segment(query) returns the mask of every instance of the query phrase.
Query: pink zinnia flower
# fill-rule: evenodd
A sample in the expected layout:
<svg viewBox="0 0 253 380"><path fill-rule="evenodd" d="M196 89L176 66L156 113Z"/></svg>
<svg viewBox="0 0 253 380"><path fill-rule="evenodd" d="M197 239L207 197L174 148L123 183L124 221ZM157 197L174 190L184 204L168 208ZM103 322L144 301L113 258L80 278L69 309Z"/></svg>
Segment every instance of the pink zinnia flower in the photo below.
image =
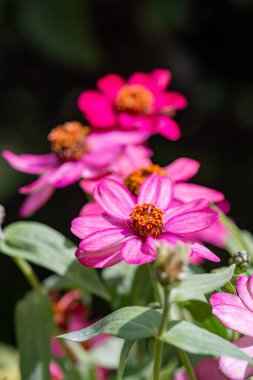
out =
<svg viewBox="0 0 253 380"><path fill-rule="evenodd" d="M156 242L166 241L169 245L174 245L178 242L186 240L181 235L207 228L215 222L218 216L216 212L208 208L209 201L201 199L196 200L177 207L171 207L173 196L173 182L167 177L156 175L152 175L145 180L140 188L137 199L132 195L127 188L115 180L109 179L102 180L96 187L93 195L95 200L104 212L77 218L72 222L72 232L82 240L76 254L79 261L84 265L94 267L103 267L113 265L122 260L130 264L143 264L154 260L156 256ZM205 247L192 241L191 246L191 253L195 253L199 256L212 261L220 261L218 257Z"/></svg>
<svg viewBox="0 0 253 380"><path fill-rule="evenodd" d="M151 135L159 133L171 140L177 140L180 136L180 130L177 124L172 118L175 114L177 110L184 109L188 103L182 94L172 91L166 92L166 89L170 82L171 78L171 74L168 70L160 69L156 69L149 73L145 73L137 72L132 75L127 82L120 76L115 74L110 74L103 77L98 80L97 85L99 91L93 90L86 91L81 94L78 100L78 105L91 125L100 128L106 128L119 127L123 129L134 129L145 130Z"/></svg>
<svg viewBox="0 0 253 380"><path fill-rule="evenodd" d="M66 187L83 178L91 178L104 175L111 171L110 166L117 161L117 158L124 159L126 145L134 145L142 143L147 139L147 133L131 131L90 132L90 128L84 126L78 122L68 122L53 129L48 136L51 146L52 152L44 155L35 155L25 154L17 155L7 150L3 152L3 156L9 163L15 169L26 173L40 175L38 179L29 185L20 188L20 193L29 195L20 209L20 215L23 217L29 216L43 206L53 194L56 188ZM144 152L144 147L140 147L136 146L136 151L141 148L141 154L150 154L149 151Z"/></svg>
<svg viewBox="0 0 253 380"><path fill-rule="evenodd" d="M217 293L211 296L210 300L212 307L213 314L227 327L240 333L246 335L232 342L244 352L244 353L253 358L253 274L249 279L245 276L240 276L237 281L237 290L238 296L227 293ZM222 372L232 380L243 380L253 375L253 367L248 364L247 362L223 356L220 360L220 368Z"/></svg>
<svg viewBox="0 0 253 380"><path fill-rule="evenodd" d="M195 375L197 380L224 380L229 379L223 375L220 371L219 368L219 364L218 360L214 359L203 359L198 362L194 368ZM189 378L185 370L180 370L182 371L178 371L174 377L174 380L189 380Z"/></svg>
<svg viewBox="0 0 253 380"><path fill-rule="evenodd" d="M147 154L137 166L138 160L129 160L129 164L123 167L115 166L114 171L109 178L113 178L125 184L128 189L135 195L138 195L138 192L141 185L146 178L153 174L159 174L170 178L174 184L174 205L179 205L186 202L201 198L203 198L213 203L217 203L217 205L227 211L227 201L224 201L224 195L220 191L199 185L187 182L190 179L197 173L200 167L200 163L194 159L183 157L176 160L164 167L152 163ZM199 232L194 236L195 240L204 241L223 248L225 238L229 236L229 232L218 220L214 225L209 228ZM85 192L90 193L94 190L94 188L101 178L93 178L81 182L81 186ZM86 208L84 206L83 212L84 214ZM134 148L132 148L133 154L134 156Z"/></svg>

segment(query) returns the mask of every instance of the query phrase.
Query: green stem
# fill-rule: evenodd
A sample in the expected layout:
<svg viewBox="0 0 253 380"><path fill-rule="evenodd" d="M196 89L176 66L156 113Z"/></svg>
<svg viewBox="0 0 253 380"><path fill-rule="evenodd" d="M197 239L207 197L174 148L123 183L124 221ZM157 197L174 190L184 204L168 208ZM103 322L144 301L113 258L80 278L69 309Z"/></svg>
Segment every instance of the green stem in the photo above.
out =
<svg viewBox="0 0 253 380"><path fill-rule="evenodd" d="M152 268L152 264L147 264L153 288L155 301L159 303L162 308L164 301L163 294L162 294L160 285L154 278L154 274Z"/></svg>
<svg viewBox="0 0 253 380"><path fill-rule="evenodd" d="M247 252L248 248L243 239L241 235L241 231L240 230L217 206L213 205L212 204L212 208L216 210L219 214L219 219L222 224L230 231L233 236L238 242L242 249L246 250Z"/></svg>
<svg viewBox="0 0 253 380"><path fill-rule="evenodd" d="M186 352L180 349L177 350L180 358L185 368L189 378L189 380L197 380L194 372L190 361L188 356Z"/></svg>
<svg viewBox="0 0 253 380"><path fill-rule="evenodd" d="M15 257L13 257L13 260L19 268L22 273L29 283L34 290L40 295L42 294L42 291L40 282L29 263L26 260Z"/></svg>
<svg viewBox="0 0 253 380"><path fill-rule="evenodd" d="M170 304L169 301L169 291L168 287L164 287L164 301L162 317L157 337L155 341L154 354L153 376L153 380L159 380L162 354L163 347L163 343L160 339L164 332L165 331L168 319L169 309Z"/></svg>

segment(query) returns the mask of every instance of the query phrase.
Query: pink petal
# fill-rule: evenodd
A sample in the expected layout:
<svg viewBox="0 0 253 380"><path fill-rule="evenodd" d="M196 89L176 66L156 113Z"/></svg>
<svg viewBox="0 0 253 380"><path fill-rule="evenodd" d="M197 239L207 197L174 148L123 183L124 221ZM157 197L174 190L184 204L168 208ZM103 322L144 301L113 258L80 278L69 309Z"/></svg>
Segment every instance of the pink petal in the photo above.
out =
<svg viewBox="0 0 253 380"><path fill-rule="evenodd" d="M36 192L41 188L48 182L48 178L50 177L51 173L51 171L48 172L44 174L36 180L28 185L19 188L19 193L22 194L30 194Z"/></svg>
<svg viewBox="0 0 253 380"><path fill-rule="evenodd" d="M175 184L175 188L174 197L179 200L183 202L187 202L198 198L204 198L210 201L215 203L224 200L224 195L220 192L216 190L202 186L190 183L177 183L179 184Z"/></svg>
<svg viewBox="0 0 253 380"><path fill-rule="evenodd" d="M34 155L26 154L16 155L10 151L6 150L2 154L3 156L13 168L22 172L33 174L40 174L47 170L57 166L58 162L56 155L52 153L43 155Z"/></svg>
<svg viewBox="0 0 253 380"><path fill-rule="evenodd" d="M138 84L148 88L151 88L152 84L151 81L152 79L150 74L149 73L137 72L133 74L129 77L128 84L131 85Z"/></svg>
<svg viewBox="0 0 253 380"><path fill-rule="evenodd" d="M206 228L210 226L218 219L218 215L216 211L209 209L205 209L207 210L187 212L186 213L177 215L167 220L164 226L165 231L175 234L184 234L199 231Z"/></svg>
<svg viewBox="0 0 253 380"><path fill-rule="evenodd" d="M103 209L108 214L121 220L128 220L133 208L136 205L135 200L131 193L123 185L116 181L111 179L104 179L95 187L94 191L93 196L95 200Z"/></svg>
<svg viewBox="0 0 253 380"><path fill-rule="evenodd" d="M48 180L48 181L51 185L56 187L59 188L68 186L74 183L80 179L83 170L84 164L80 161L76 161L78 162L66 162L62 164L53 172L51 174Z"/></svg>
<svg viewBox="0 0 253 380"><path fill-rule="evenodd" d="M234 380L238 380L247 379L253 375L253 368L251 365L244 361L233 358L222 356L219 361L220 369L229 379ZM240 338L233 342L234 344L250 357L253 358L253 337L243 336L245 337Z"/></svg>
<svg viewBox="0 0 253 380"><path fill-rule="evenodd" d="M86 118L88 119L89 123L97 127L112 127L115 123L115 116L113 110L112 105L106 97L97 91L85 91L79 96L78 101L78 106L80 110L84 113Z"/></svg>
<svg viewBox="0 0 253 380"><path fill-rule="evenodd" d="M168 208L172 200L173 194L173 185L171 180L167 177L162 176L154 174L150 176L144 181L139 190L137 203L139 204L148 203L152 204L156 207L164 211Z"/></svg>
<svg viewBox="0 0 253 380"><path fill-rule="evenodd" d="M51 361L50 364L50 373L51 377L55 380L62 380L64 378L64 374L60 367L59 366L55 361Z"/></svg>
<svg viewBox="0 0 253 380"><path fill-rule="evenodd" d="M165 90L168 86L170 82L171 78L171 73L169 70L161 69L154 69L151 73L151 87L154 92Z"/></svg>
<svg viewBox="0 0 253 380"><path fill-rule="evenodd" d="M195 199L195 200L182 204L175 206L171 207L166 213L166 220L170 219L176 216L187 213L187 212L198 211L202 211L208 209L210 202L204 199ZM173 203L174 205L174 201L173 199Z"/></svg>
<svg viewBox="0 0 253 380"><path fill-rule="evenodd" d="M157 110L166 111L166 109L171 110L179 110L184 109L187 105L187 101L185 97L185 96L180 93L172 91L160 94L156 97L155 107Z"/></svg>
<svg viewBox="0 0 253 380"><path fill-rule="evenodd" d="M252 274L248 281L248 288L252 297L253 297L253 276Z"/></svg>
<svg viewBox="0 0 253 380"><path fill-rule="evenodd" d="M103 230L113 228L118 228L122 226L120 222L116 219L111 217L111 216L104 214L95 214L83 217L85 216L78 217L73 220L71 226L71 232L75 235L79 237L81 239L83 239L89 235L99 230Z"/></svg>
<svg viewBox="0 0 253 380"><path fill-rule="evenodd" d="M103 213L103 210L99 204L93 201L90 201L90 202L84 205L81 210L79 214L80 216L84 216L92 214L99 214Z"/></svg>
<svg viewBox="0 0 253 380"><path fill-rule="evenodd" d="M217 359L204 359L199 361L195 367L196 378L200 380L227 380L222 374L219 369L219 364Z"/></svg>
<svg viewBox="0 0 253 380"><path fill-rule="evenodd" d="M153 154L152 150L144 146L127 146L118 158L113 162L111 166L111 170L121 176L126 177L133 171L139 168L148 166L148 165L152 164L151 160L148 158Z"/></svg>
<svg viewBox="0 0 253 380"><path fill-rule="evenodd" d="M146 131L127 131L113 130L107 132L103 131L97 132L92 132L87 138L87 143L89 146L91 152L96 152L102 154L105 150L109 150L113 147L134 145L141 144L147 140L149 136Z"/></svg>
<svg viewBox="0 0 253 380"><path fill-rule="evenodd" d="M114 227L116 228L110 228L103 230L99 230L90 234L82 240L79 247L84 250L92 252L104 249L114 245L118 245L124 242L128 238L133 235L133 231L130 229L124 227L120 228Z"/></svg>
<svg viewBox="0 0 253 380"><path fill-rule="evenodd" d="M150 134L154 134L156 132L156 128L154 124L154 118L150 115L144 116L136 115L132 115L125 113L120 113L118 116L118 122L120 126L126 129L129 129L134 128L139 130L144 131L149 134L148 138Z"/></svg>
<svg viewBox="0 0 253 380"><path fill-rule="evenodd" d="M181 132L178 125L173 119L168 117L164 115L158 115L156 119L156 127L157 133L159 133L168 139L174 141L178 140L181 136Z"/></svg>
<svg viewBox="0 0 253 380"><path fill-rule="evenodd" d="M152 261L155 259L154 256L152 256L146 253L145 247L145 243L143 243L141 239L137 237L132 237L132 238L128 240L122 245L121 252L122 259L129 264L144 264Z"/></svg>
<svg viewBox="0 0 253 380"><path fill-rule="evenodd" d="M199 240L213 245L222 248L224 248L225 241L231 234L229 230L222 224L218 221L216 222L211 226L207 229L200 231L199 231L193 235L189 236L186 236L190 239L195 240Z"/></svg>
<svg viewBox="0 0 253 380"><path fill-rule="evenodd" d="M116 98L119 91L125 83L125 80L120 76L116 74L109 74L99 79L97 83L97 86L101 92L113 102Z"/></svg>
<svg viewBox="0 0 253 380"><path fill-rule="evenodd" d="M120 146L114 146L109 148L105 148L106 146L105 144L103 151L103 152L92 151L84 155L83 160L82 158L83 163L87 165L88 168L84 168L83 175L83 177L93 177L94 175L90 171L90 166L95 168L98 173L98 170L102 168L103 171L107 170L108 172L108 167L110 167L111 163L116 160L120 153L122 152L123 148Z"/></svg>
<svg viewBox="0 0 253 380"><path fill-rule="evenodd" d="M120 249L121 245L117 245L115 246L109 247L105 249L96 251L86 251L82 249L78 249L76 252L76 256L78 260L81 264L89 267L98 268L102 268L114 265L121 261Z"/></svg>
<svg viewBox="0 0 253 380"><path fill-rule="evenodd" d="M165 167L164 168L170 177L174 182L179 182L186 181L193 177L198 171L200 166L200 164L198 161L188 158L183 157L176 160L170 164Z"/></svg>
<svg viewBox="0 0 253 380"><path fill-rule="evenodd" d="M215 262L220 262L220 258L217 256L210 250L204 246L198 243L193 243L190 245L191 249L191 254L195 254L204 259Z"/></svg>
<svg viewBox="0 0 253 380"><path fill-rule="evenodd" d="M228 293L214 293L210 298L210 303L212 307L214 307L218 305L227 305L244 308L246 309L245 307L238 296Z"/></svg>
<svg viewBox="0 0 253 380"><path fill-rule="evenodd" d="M253 300L247 286L248 280L249 279L245 276L240 276L237 280L237 291L240 298L244 305L253 312ZM253 313L252 314L253 316Z"/></svg>
<svg viewBox="0 0 253 380"><path fill-rule="evenodd" d="M38 210L43 207L46 202L50 199L53 194L55 190L54 187L47 184L43 185L38 191L34 192L26 198L21 207L19 213L21 217L27 217L34 213Z"/></svg>
<svg viewBox="0 0 253 380"><path fill-rule="evenodd" d="M227 327L234 330L246 335L253 337L253 328L252 330L253 322L253 312L239 307L227 305L216 305L212 311L215 316Z"/></svg>

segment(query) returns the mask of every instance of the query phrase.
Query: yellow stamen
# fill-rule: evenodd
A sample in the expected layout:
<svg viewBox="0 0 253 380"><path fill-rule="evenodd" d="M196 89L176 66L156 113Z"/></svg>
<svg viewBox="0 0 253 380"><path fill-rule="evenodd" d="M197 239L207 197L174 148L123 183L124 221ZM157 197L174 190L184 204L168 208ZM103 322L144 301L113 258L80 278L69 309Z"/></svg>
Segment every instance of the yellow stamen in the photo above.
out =
<svg viewBox="0 0 253 380"><path fill-rule="evenodd" d="M147 114L151 111L151 107L153 102L153 96L151 92L143 86L135 84L137 85L127 85L123 86L119 92L115 103L116 107L119 112L126 112L136 114Z"/></svg>
<svg viewBox="0 0 253 380"><path fill-rule="evenodd" d="M138 236L144 239L150 236L157 237L162 232L163 222L163 218L164 212L157 208L152 204L145 203L141 205L136 205L133 209L132 213L130 215L131 221L131 225L135 232Z"/></svg>

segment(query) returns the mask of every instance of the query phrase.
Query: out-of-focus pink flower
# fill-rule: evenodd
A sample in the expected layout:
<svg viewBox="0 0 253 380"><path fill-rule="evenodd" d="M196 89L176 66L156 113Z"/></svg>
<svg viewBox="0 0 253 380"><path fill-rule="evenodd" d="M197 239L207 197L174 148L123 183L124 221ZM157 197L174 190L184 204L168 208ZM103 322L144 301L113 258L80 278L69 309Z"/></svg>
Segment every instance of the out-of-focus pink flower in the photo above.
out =
<svg viewBox="0 0 253 380"><path fill-rule="evenodd" d="M50 364L50 372L51 380L62 380L64 378L64 374L62 370L58 364L54 361L51 361Z"/></svg>
<svg viewBox="0 0 253 380"><path fill-rule="evenodd" d="M127 131L90 132L90 128L84 126L78 122L68 122L53 129L48 136L48 138L51 144L52 152L44 155L35 155L25 154L17 155L7 150L3 152L3 156L9 163L15 169L26 173L39 175L38 179L29 185L20 188L20 193L29 195L20 209L20 216L26 217L32 214L44 205L52 195L56 188L60 188L68 186L83 178L91 178L104 175L111 171L111 165L115 165L118 158L123 161L126 146L136 145L144 142L148 137L145 132ZM143 154L143 147L140 148ZM136 147L137 152L140 147Z"/></svg>
<svg viewBox="0 0 253 380"><path fill-rule="evenodd" d="M253 274L249 279L245 276L240 276L237 281L237 292L239 296L227 293L217 293L211 296L210 300L212 307L213 314L227 327L240 333L246 335L232 342L244 352L244 353L253 358L253 278ZM253 375L253 367L244 361L223 356L220 360L220 368L222 372L232 380L243 380Z"/></svg>
<svg viewBox="0 0 253 380"><path fill-rule="evenodd" d="M156 69L148 73L135 72L126 82L121 76L114 74L110 74L103 77L98 80L97 85L99 91L95 90L84 91L79 97L78 102L79 107L91 125L98 128L110 128L119 127L123 129L132 129L145 130L151 135L158 133L171 140L177 140L181 135L180 130L177 124L172 118L178 110L184 109L187 104L185 97L180 93L172 91L166 92L166 89L170 82L171 78L171 74L168 70L160 69Z"/></svg>
<svg viewBox="0 0 253 380"><path fill-rule="evenodd" d="M78 290L74 290L68 292L61 297L58 292L52 292L51 297L53 302L53 306L54 320L56 325L62 333L66 333L70 331L76 331L84 328L96 322L95 320L90 320L89 317L90 311L90 307L82 302L82 293ZM109 337L103 334L82 343L83 347L87 350L91 348L99 345L105 341ZM61 346L56 339L52 339L52 351L55 356L61 357L65 356ZM96 367L95 370L98 380L106 380L108 376L108 370L100 367Z"/></svg>
<svg viewBox="0 0 253 380"><path fill-rule="evenodd" d="M72 232L82 240L76 255L81 264L93 267L104 267L113 265L122 260L130 264L143 264L152 261L156 258L156 243L164 241L173 246L178 242L185 242L183 234L195 232L209 227L219 218L216 211L209 209L209 202L203 199L195 200L176 207L171 207L173 196L173 183L168 177L157 175L152 175L145 180L139 190L137 198L132 195L129 190L117 181L110 179L104 179L96 186L93 196L98 205L102 208L103 212L76 218L72 223ZM218 257L205 247L195 242L190 242L191 252L211 261L220 261Z"/></svg>
<svg viewBox="0 0 253 380"><path fill-rule="evenodd" d="M221 372L220 373L218 360L212 359L203 359L198 362L194 368L194 370L197 380L226 380L229 378L225 377ZM174 380L189 380L189 378L185 370L181 370L176 373L174 377Z"/></svg>

